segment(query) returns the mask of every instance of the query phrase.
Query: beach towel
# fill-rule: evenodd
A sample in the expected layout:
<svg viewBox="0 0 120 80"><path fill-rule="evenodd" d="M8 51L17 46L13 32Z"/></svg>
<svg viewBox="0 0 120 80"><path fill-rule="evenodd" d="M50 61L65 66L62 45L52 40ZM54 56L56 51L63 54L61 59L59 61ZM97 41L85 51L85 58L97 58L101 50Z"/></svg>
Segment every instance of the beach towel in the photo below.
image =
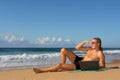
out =
<svg viewBox="0 0 120 80"><path fill-rule="evenodd" d="M72 72L96 72L108 70L113 69L119 69L119 67L117 66L112 66L114 67L110 67L102 68L98 70L79 70L69 71Z"/></svg>

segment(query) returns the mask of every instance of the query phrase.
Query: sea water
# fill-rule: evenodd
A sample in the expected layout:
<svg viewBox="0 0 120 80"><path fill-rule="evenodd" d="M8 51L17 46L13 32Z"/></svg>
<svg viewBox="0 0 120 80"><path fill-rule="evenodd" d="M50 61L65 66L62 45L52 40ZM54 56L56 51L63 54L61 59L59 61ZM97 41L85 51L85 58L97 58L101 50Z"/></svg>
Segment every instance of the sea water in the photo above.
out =
<svg viewBox="0 0 120 80"><path fill-rule="evenodd" d="M0 70L4 70L17 69L29 68L38 67L47 67L52 66L56 64L60 63L60 52L61 48L0 48ZM120 48L104 48L103 51L105 55L106 59L105 58L106 63L109 63L116 59L120 59ZM87 53L80 51L78 51L73 48L68 48L72 51L77 55L79 56L83 56ZM68 59L67 58L67 63L70 63Z"/></svg>

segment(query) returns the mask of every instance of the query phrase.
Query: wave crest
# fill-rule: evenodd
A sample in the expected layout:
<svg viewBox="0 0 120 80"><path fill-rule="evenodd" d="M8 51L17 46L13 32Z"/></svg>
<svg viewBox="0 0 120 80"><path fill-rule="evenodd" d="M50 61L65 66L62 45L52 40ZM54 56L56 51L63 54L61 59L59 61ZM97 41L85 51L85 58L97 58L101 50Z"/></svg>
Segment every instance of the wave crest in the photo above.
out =
<svg viewBox="0 0 120 80"><path fill-rule="evenodd" d="M49 59L53 57L57 57L61 55L59 53L49 54L30 54L22 53L24 54L14 55L1 55L0 58L1 61L10 61L8 60L12 61L17 60L17 61L21 60L25 60L36 59L42 59L40 60L44 59L48 59L49 57Z"/></svg>
<svg viewBox="0 0 120 80"><path fill-rule="evenodd" d="M106 50L102 52L106 53L104 54L120 54L120 50Z"/></svg>

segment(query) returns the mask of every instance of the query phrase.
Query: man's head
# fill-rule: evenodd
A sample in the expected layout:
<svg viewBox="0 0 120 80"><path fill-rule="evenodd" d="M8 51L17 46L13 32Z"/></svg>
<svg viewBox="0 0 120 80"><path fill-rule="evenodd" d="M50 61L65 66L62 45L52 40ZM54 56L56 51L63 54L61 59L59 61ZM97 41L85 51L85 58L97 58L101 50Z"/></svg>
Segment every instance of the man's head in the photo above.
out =
<svg viewBox="0 0 120 80"><path fill-rule="evenodd" d="M101 49L102 42L100 38L93 38L92 42L91 40L92 48L93 49L100 49L101 51L102 47Z"/></svg>

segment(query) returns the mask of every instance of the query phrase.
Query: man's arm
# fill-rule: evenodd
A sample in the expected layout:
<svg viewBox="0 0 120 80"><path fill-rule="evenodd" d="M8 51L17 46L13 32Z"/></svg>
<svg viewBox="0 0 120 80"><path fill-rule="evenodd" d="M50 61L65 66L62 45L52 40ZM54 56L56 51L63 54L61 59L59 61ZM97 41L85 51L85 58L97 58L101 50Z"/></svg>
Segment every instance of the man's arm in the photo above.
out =
<svg viewBox="0 0 120 80"><path fill-rule="evenodd" d="M100 65L100 68L105 68L105 56L101 50L99 55L100 59L100 63L99 61Z"/></svg>
<svg viewBox="0 0 120 80"><path fill-rule="evenodd" d="M84 45L91 42L90 40L85 40L87 41L84 41L80 43L76 46L76 49L82 51L87 51L92 48L90 47L84 47Z"/></svg>

